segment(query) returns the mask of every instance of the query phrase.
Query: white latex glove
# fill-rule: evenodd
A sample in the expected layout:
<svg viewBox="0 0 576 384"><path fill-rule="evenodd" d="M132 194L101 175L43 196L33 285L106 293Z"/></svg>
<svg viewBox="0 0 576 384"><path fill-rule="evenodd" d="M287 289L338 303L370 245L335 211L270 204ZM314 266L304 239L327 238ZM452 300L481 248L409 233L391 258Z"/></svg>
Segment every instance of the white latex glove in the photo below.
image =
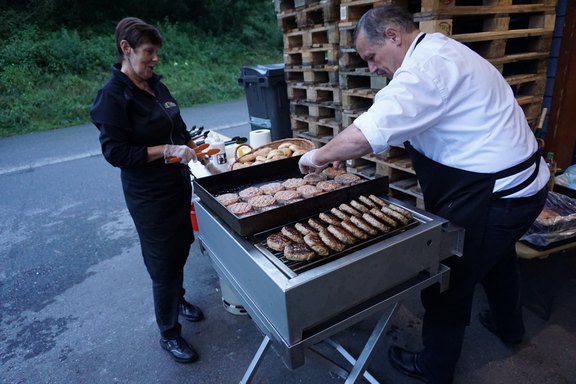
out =
<svg viewBox="0 0 576 384"><path fill-rule="evenodd" d="M178 162L183 164L187 164L191 161L197 162L197 157L195 151L189 147L185 145L165 145L163 153L164 155L164 159L166 163L173 163Z"/></svg>
<svg viewBox="0 0 576 384"><path fill-rule="evenodd" d="M303 154L299 161L299 170L304 174L316 172L317 173L321 171L329 165L328 163L321 165L317 164L315 160L315 156L318 149L313 149Z"/></svg>

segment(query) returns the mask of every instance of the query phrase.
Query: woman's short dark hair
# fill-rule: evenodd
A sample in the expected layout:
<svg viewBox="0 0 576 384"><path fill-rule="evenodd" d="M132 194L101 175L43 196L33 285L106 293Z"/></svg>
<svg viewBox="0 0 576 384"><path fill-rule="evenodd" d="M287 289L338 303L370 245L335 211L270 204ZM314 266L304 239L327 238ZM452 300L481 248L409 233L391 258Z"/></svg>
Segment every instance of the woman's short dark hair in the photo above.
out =
<svg viewBox="0 0 576 384"><path fill-rule="evenodd" d="M161 47L163 44L163 39L158 29L138 18L134 17L126 17L117 24L115 32L115 36L118 62L122 62L123 58L123 53L120 44L122 40L126 40L134 50L144 43L149 43Z"/></svg>
<svg viewBox="0 0 576 384"><path fill-rule="evenodd" d="M364 31L368 40L373 43L379 42L384 40L386 28L393 25L399 28L402 32L407 33L413 32L417 27L413 20L413 16L398 5L385 5L380 7L375 7L364 14L359 21L353 33L353 41L355 42L360 31Z"/></svg>

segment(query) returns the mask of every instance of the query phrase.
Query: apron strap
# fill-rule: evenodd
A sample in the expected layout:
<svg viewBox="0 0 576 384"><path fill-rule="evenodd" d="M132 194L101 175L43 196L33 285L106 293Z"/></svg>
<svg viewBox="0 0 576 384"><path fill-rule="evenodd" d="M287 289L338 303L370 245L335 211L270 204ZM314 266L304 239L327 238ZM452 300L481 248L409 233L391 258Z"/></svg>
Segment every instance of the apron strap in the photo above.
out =
<svg viewBox="0 0 576 384"><path fill-rule="evenodd" d="M535 168L533 172L529 177L519 184L513 187L508 189L495 192L492 195L493 198L501 198L508 195L515 193L523 189L533 182L536 178L538 174L539 170L540 162L541 157L537 151L531 157L521 163L509 168L494 174L495 179L499 179L511 176L522 171L527 169L535 163Z"/></svg>

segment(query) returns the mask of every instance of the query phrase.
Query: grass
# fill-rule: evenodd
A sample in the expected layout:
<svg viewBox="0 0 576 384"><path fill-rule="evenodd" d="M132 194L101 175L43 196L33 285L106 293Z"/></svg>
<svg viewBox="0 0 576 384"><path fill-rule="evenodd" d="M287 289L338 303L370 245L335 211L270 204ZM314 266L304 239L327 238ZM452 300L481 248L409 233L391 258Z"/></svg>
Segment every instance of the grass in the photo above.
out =
<svg viewBox="0 0 576 384"><path fill-rule="evenodd" d="M33 27L15 33L0 50L0 138L31 132L89 123L89 109L97 91L110 74L110 67L115 61L114 36L64 30L44 33ZM160 62L156 70L181 106L186 107L198 104L226 101L243 97L244 91L237 82L242 66L283 62L281 39L264 39L256 44L243 42L236 37L216 37L207 35L184 26L166 24L160 26L166 43L160 52Z"/></svg>

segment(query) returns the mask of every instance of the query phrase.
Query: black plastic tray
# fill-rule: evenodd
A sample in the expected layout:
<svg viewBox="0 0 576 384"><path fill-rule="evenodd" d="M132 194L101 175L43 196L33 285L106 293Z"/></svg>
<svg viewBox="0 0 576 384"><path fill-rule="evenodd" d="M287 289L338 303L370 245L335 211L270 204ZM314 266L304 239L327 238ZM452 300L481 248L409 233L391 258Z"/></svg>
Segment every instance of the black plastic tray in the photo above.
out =
<svg viewBox="0 0 576 384"><path fill-rule="evenodd" d="M363 182L286 205L244 217L237 217L214 198L220 194L239 191L250 186L287 179L294 177L302 177L298 167L299 157L281 160L196 179L193 182L194 192L206 206L229 226L235 232L241 236L248 236L301 219L327 210L333 207L357 198L361 195L367 195L371 194L380 195L388 192L388 177L380 177L371 180L367 179Z"/></svg>

